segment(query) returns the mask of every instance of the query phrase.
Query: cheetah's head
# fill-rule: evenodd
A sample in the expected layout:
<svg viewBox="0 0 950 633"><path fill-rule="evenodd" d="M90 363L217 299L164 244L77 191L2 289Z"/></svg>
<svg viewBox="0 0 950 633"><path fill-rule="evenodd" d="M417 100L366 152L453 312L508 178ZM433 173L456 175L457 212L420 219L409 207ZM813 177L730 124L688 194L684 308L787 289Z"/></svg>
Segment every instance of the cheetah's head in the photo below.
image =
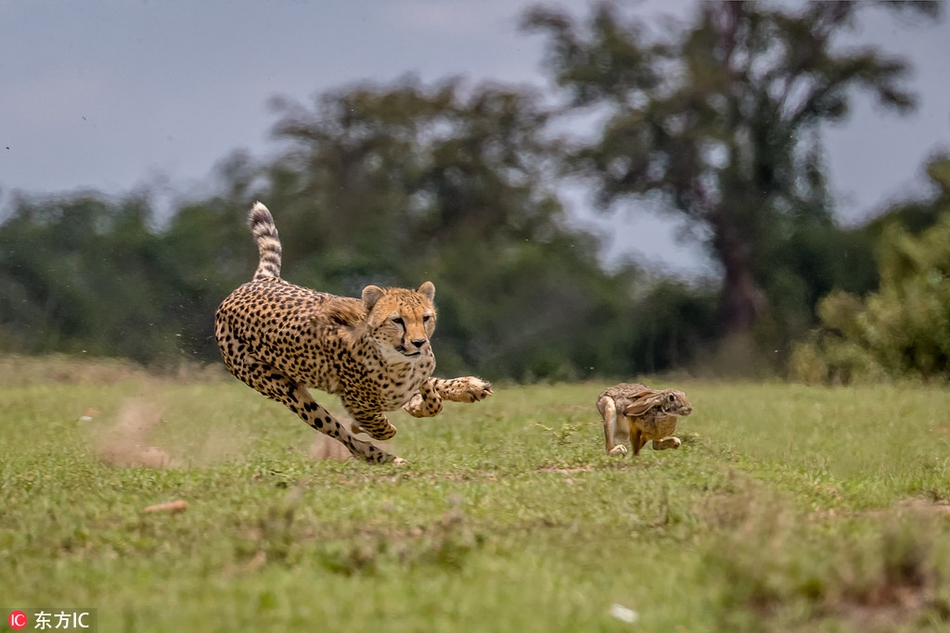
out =
<svg viewBox="0 0 950 633"><path fill-rule="evenodd" d="M370 335L377 343L385 359L391 362L412 362L426 358L433 358L429 340L435 328L436 320L436 312L433 303L435 288L431 282L426 281L416 290L397 288L383 289L374 285L366 286L362 292L362 298L367 314L366 323Z"/></svg>

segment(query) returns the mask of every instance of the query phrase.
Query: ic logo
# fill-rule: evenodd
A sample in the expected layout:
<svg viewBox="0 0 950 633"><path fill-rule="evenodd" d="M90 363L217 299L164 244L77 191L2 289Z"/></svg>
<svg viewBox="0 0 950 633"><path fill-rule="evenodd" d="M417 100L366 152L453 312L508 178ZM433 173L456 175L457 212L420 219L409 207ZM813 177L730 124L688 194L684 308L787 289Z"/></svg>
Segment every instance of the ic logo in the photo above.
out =
<svg viewBox="0 0 950 633"><path fill-rule="evenodd" d="M11 628L15 630L20 630L26 627L28 623L28 616L22 611L17 610L10 613L8 619L8 623Z"/></svg>

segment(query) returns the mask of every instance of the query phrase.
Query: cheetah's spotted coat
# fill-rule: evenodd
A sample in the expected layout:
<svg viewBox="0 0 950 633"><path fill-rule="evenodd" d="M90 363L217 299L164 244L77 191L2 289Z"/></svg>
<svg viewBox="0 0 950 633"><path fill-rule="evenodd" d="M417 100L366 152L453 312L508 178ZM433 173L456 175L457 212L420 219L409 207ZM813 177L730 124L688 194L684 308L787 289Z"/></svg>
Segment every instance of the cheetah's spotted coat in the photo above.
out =
<svg viewBox="0 0 950 633"><path fill-rule="evenodd" d="M236 289L217 309L215 333L226 366L233 375L264 395L284 404L312 427L342 442L352 454L374 462L401 460L366 441L358 439L309 395L308 386L337 395L354 420L353 433L364 431L377 440L394 437L396 430L383 413L401 407L416 417L429 417L440 413L443 399L471 403L491 395L491 384L473 376L446 380L431 377L435 362L429 339L435 329L434 284L426 282L416 289L365 287L361 299L340 297L291 284L280 278L281 248L274 220L264 204L256 203L247 219L259 249L260 263L252 280Z"/></svg>

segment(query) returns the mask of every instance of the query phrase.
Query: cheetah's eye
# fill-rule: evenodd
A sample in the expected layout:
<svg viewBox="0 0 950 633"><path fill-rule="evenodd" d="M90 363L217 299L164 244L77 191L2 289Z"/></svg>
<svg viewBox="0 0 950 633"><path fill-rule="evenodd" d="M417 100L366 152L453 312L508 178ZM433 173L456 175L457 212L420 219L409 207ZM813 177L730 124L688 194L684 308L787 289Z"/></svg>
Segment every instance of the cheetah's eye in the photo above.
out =
<svg viewBox="0 0 950 633"><path fill-rule="evenodd" d="M430 314L429 316L428 314L423 316L423 323L428 323L431 319L432 318Z"/></svg>
<svg viewBox="0 0 950 633"><path fill-rule="evenodd" d="M393 317L391 320L393 323L401 327L404 327L405 325L403 318L399 317Z"/></svg>

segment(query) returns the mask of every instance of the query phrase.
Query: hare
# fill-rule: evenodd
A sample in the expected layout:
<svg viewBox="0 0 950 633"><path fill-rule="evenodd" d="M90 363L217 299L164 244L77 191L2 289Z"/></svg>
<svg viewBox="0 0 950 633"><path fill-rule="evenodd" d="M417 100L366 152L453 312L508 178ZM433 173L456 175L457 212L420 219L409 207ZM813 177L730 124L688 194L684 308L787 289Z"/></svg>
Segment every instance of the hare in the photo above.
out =
<svg viewBox="0 0 950 633"><path fill-rule="evenodd" d="M641 384L621 383L604 391L598 398L597 407L603 418L607 455L623 455L628 452L624 442L629 441L636 457L647 441L652 440L652 449L657 450L678 449L682 441L671 435L675 432L677 418L690 415L692 407L684 392L672 389L656 390Z"/></svg>

